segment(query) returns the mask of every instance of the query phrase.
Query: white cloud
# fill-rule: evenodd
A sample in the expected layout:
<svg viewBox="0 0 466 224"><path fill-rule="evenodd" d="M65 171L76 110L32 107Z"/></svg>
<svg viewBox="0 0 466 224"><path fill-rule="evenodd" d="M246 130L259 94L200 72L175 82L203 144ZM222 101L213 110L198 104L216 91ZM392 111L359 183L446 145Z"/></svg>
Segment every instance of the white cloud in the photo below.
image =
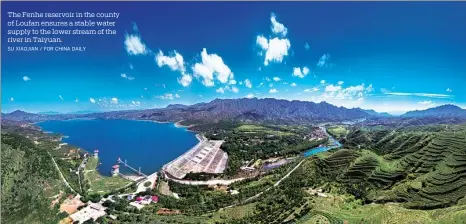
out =
<svg viewBox="0 0 466 224"><path fill-rule="evenodd" d="M272 80L268 77L265 77L265 80L269 82Z"/></svg>
<svg viewBox="0 0 466 224"><path fill-rule="evenodd" d="M237 81L233 79L228 82L230 83L228 84L233 85L237 84Z"/></svg>
<svg viewBox="0 0 466 224"><path fill-rule="evenodd" d="M264 84L265 83L261 82L258 87L262 87Z"/></svg>
<svg viewBox="0 0 466 224"><path fill-rule="evenodd" d="M94 104L96 103L95 99L93 98L89 98L89 101Z"/></svg>
<svg viewBox="0 0 466 224"><path fill-rule="evenodd" d="M432 106L436 104L431 101L422 101L417 103L423 105L428 105Z"/></svg>
<svg viewBox="0 0 466 224"><path fill-rule="evenodd" d="M293 74L291 75L296 76L302 78L304 78L310 71L308 67L306 66L301 69L300 67L294 67L293 70Z"/></svg>
<svg viewBox="0 0 466 224"><path fill-rule="evenodd" d="M165 65L169 67L172 71L176 71L185 72L185 68L183 56L176 51L171 52L170 55L172 56L166 56L161 50L156 54L155 58L155 62L156 60L158 66L161 67Z"/></svg>
<svg viewBox="0 0 466 224"><path fill-rule="evenodd" d="M269 46L268 41L268 39L261 35L259 35L258 37L257 35L256 41L257 45L264 50L267 50ZM260 66L259 68L261 68Z"/></svg>
<svg viewBox="0 0 466 224"><path fill-rule="evenodd" d="M145 44L141 41L141 36L140 38L139 34L126 34L124 43L126 50L129 55L140 55L138 54L144 55L148 53L148 50Z"/></svg>
<svg viewBox="0 0 466 224"><path fill-rule="evenodd" d="M330 55L328 54L324 54L319 60L317 64L317 67L327 67L328 65L328 63L330 59Z"/></svg>
<svg viewBox="0 0 466 224"><path fill-rule="evenodd" d="M132 64L129 64L129 67L132 71L134 68Z"/></svg>
<svg viewBox="0 0 466 224"><path fill-rule="evenodd" d="M111 99L111 103L114 104L118 104L118 99L114 97L114 98Z"/></svg>
<svg viewBox="0 0 466 224"><path fill-rule="evenodd" d="M178 78L178 83L179 83L183 86L185 87L189 86L192 81L192 76L188 74L182 74L182 77L180 78Z"/></svg>
<svg viewBox="0 0 466 224"><path fill-rule="evenodd" d="M287 56L288 56L288 52L291 46L290 41L287 39L272 38L274 39L269 40L268 48L263 50L266 50L265 53L264 65L267 66L270 62L281 63L286 55Z"/></svg>
<svg viewBox="0 0 466 224"><path fill-rule="evenodd" d="M416 96L421 97L438 98L451 98L454 96L445 94L427 93L416 93L398 92L385 92L384 94L388 95L399 96Z"/></svg>
<svg viewBox="0 0 466 224"><path fill-rule="evenodd" d="M10 97L9 101L12 102L14 102L14 98L12 97Z"/></svg>
<svg viewBox="0 0 466 224"><path fill-rule="evenodd" d="M23 76L23 80L25 81L29 81L32 79L27 76Z"/></svg>
<svg viewBox="0 0 466 224"><path fill-rule="evenodd" d="M297 84L293 82L293 83L290 84L290 86L295 87L297 86Z"/></svg>
<svg viewBox="0 0 466 224"><path fill-rule="evenodd" d="M120 76L125 79L132 80L134 80L134 77L130 76L128 76L124 73L123 72Z"/></svg>
<svg viewBox="0 0 466 224"><path fill-rule="evenodd" d="M131 104L134 106L138 107L142 104L138 101L131 101Z"/></svg>
<svg viewBox="0 0 466 224"><path fill-rule="evenodd" d="M287 34L287 29L283 24L278 22L274 13L272 13L271 16L270 21L271 19L271 29L274 34L280 34L284 36L288 35Z"/></svg>
<svg viewBox="0 0 466 224"><path fill-rule="evenodd" d="M250 93L248 94L247 94L246 98L254 98L254 94Z"/></svg>
<svg viewBox="0 0 466 224"><path fill-rule="evenodd" d="M173 95L172 93L165 93L165 94L161 96L158 96L155 98L159 98L163 100L172 100L176 97L177 98L181 97L177 94Z"/></svg>
<svg viewBox="0 0 466 224"><path fill-rule="evenodd" d="M315 87L312 88L303 90L305 91L303 92L315 92L319 91L319 88Z"/></svg>
<svg viewBox="0 0 466 224"><path fill-rule="evenodd" d="M371 83L366 89L365 91L368 92L373 92L374 89L373 88Z"/></svg>
<svg viewBox="0 0 466 224"><path fill-rule="evenodd" d="M448 88L445 90L448 92L452 92L452 89Z"/></svg>
<svg viewBox="0 0 466 224"><path fill-rule="evenodd" d="M304 46L304 47L307 52L310 48L310 45L306 42Z"/></svg>
<svg viewBox="0 0 466 224"><path fill-rule="evenodd" d="M326 80L322 80L321 79L320 84L325 84L326 82Z"/></svg>
<svg viewBox="0 0 466 224"><path fill-rule="evenodd" d="M276 93L279 91L277 89L273 88L274 89L271 89L270 88L269 93Z"/></svg>
<svg viewBox="0 0 466 224"><path fill-rule="evenodd" d="M330 85L328 85L325 87L325 91L328 92L336 92L341 90L343 88L340 86L336 86L332 84Z"/></svg>
<svg viewBox="0 0 466 224"><path fill-rule="evenodd" d="M208 54L205 47L201 53L201 59L202 63L197 63L193 66L194 76L202 78L202 83L206 86L211 87L209 86L214 86L214 75L217 80L222 83L226 83L230 80L234 78L234 76L229 67L224 63L222 58L216 54Z"/></svg>
<svg viewBox="0 0 466 224"><path fill-rule="evenodd" d="M234 85L231 89L232 92L237 93L239 92L239 89L235 86Z"/></svg>
<svg viewBox="0 0 466 224"><path fill-rule="evenodd" d="M79 101L77 97L75 101L77 104Z"/></svg>
<svg viewBox="0 0 466 224"><path fill-rule="evenodd" d="M62 100L64 100L62 96L61 95L57 96Z"/></svg>
<svg viewBox="0 0 466 224"><path fill-rule="evenodd" d="M216 92L224 94L223 93L225 92L224 88L221 87L217 89Z"/></svg>
<svg viewBox="0 0 466 224"><path fill-rule="evenodd" d="M344 82L345 81L340 81L339 80L338 85L342 85Z"/></svg>
<svg viewBox="0 0 466 224"><path fill-rule="evenodd" d="M273 77L273 80L277 82L281 80L279 77Z"/></svg>
<svg viewBox="0 0 466 224"><path fill-rule="evenodd" d="M250 80L249 79L245 79L247 80L244 80L244 83L247 88L252 88L252 84Z"/></svg>
<svg viewBox="0 0 466 224"><path fill-rule="evenodd" d="M270 82L269 87L273 87L273 83L271 83Z"/></svg>

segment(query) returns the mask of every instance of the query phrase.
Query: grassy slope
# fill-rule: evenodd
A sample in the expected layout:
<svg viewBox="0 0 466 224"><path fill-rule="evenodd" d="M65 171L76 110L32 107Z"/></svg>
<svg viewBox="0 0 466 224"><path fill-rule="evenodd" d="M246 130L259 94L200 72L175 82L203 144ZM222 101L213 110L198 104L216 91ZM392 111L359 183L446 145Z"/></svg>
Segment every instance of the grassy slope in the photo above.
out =
<svg viewBox="0 0 466 224"><path fill-rule="evenodd" d="M90 185L90 189L88 189L88 193L93 193L104 194L128 185L131 182L118 176L113 177L109 177L103 176L98 173L96 169L98 165L98 159L93 157L89 158L85 168L84 173L85 177Z"/></svg>

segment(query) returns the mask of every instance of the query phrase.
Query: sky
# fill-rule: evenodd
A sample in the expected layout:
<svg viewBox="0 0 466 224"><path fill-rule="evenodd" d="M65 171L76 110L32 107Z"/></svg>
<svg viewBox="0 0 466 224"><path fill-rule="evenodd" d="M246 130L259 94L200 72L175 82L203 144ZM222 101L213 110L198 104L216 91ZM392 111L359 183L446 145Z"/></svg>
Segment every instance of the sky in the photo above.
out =
<svg viewBox="0 0 466 224"><path fill-rule="evenodd" d="M415 109L424 109L445 104L454 104L466 107L466 17L466 2L230 2L2 2L2 45L6 46L6 29L9 11L46 12L119 12L115 36L68 36L64 39L69 46L87 46L86 52L10 52L2 47L2 112L10 112L18 109L33 112L55 111L60 112L128 110L163 107L169 104L191 104L210 101L216 98L238 98L251 97L326 102L350 108L357 107L396 114Z"/></svg>

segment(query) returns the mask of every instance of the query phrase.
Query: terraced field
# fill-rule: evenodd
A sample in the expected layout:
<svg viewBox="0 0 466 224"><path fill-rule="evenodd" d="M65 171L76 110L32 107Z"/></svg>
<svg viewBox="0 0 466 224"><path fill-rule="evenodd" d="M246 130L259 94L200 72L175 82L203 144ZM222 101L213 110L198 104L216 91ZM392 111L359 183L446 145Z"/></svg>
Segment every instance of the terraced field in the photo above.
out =
<svg viewBox="0 0 466 224"><path fill-rule="evenodd" d="M353 147L353 152L346 150L333 154L321 162L321 171L328 176L329 172L340 173L335 180L343 186L350 186L356 184L365 188L368 192L366 200L378 203L391 202L402 202L406 208L429 209L441 208L455 205L457 201L466 196L466 133L463 128L457 128L453 131L449 130L432 132L416 130L412 131L398 130L355 131L349 134L345 146ZM359 150L361 144L371 150ZM358 155L357 159L353 158Z"/></svg>

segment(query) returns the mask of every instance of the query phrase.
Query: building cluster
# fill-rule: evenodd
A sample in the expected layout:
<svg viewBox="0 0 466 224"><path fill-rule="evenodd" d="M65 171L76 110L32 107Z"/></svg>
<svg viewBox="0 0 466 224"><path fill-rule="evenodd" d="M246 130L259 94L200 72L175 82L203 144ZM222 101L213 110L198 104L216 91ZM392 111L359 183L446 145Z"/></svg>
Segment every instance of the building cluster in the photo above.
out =
<svg viewBox="0 0 466 224"><path fill-rule="evenodd" d="M94 221L101 217L106 215L106 207L103 206L102 203L94 203L90 202L86 204L81 201L81 197L79 194L74 197L71 194L60 206L60 212L66 212L69 216L60 222L62 224L78 223L80 224L92 219Z"/></svg>
<svg viewBox="0 0 466 224"><path fill-rule="evenodd" d="M146 205L153 203L157 203L158 201L158 196L154 195L139 196L135 197L134 195L128 195L126 199L132 202L128 203L132 206L136 207L139 210L143 208Z"/></svg>
<svg viewBox="0 0 466 224"><path fill-rule="evenodd" d="M326 131L321 128L317 128L313 130L310 134L305 137L305 139L308 139L312 141L313 140L321 140L327 138L327 134Z"/></svg>

